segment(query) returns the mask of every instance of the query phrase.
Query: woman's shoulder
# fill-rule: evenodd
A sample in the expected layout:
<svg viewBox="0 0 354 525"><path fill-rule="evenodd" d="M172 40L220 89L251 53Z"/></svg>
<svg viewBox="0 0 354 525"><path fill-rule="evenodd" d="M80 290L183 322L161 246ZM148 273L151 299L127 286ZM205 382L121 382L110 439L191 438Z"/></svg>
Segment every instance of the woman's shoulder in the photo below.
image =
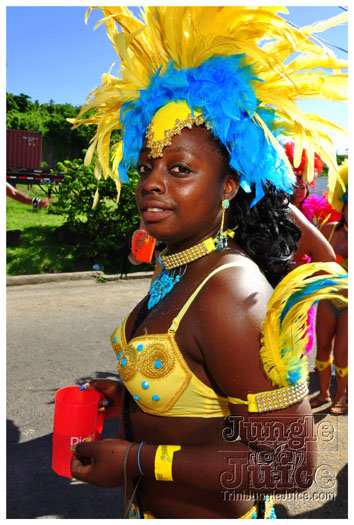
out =
<svg viewBox="0 0 354 525"><path fill-rule="evenodd" d="M245 254L241 252L236 253L228 253L219 259L215 273L209 281L204 294L214 294L221 287L226 298L229 294L231 299L246 294L252 293L256 290L261 294L270 296L273 290L270 284L256 263Z"/></svg>
<svg viewBox="0 0 354 525"><path fill-rule="evenodd" d="M332 222L324 224L320 229L320 231L328 240L328 238L333 231L334 233L334 231L338 225L338 222Z"/></svg>
<svg viewBox="0 0 354 525"><path fill-rule="evenodd" d="M223 256L218 262L217 267L213 270L217 270L203 287L198 295L196 306L205 319L220 315L221 319L225 318L226 312L233 313L236 321L242 317L253 317L262 321L264 318L268 301L273 291L273 289L255 262L246 256L238 253L234 254L232 253Z"/></svg>
<svg viewBox="0 0 354 525"><path fill-rule="evenodd" d="M223 257L222 263L226 264L232 261L237 263L234 267L230 267L213 276L208 282L199 295L191 315L194 319L193 332L206 364L208 370L223 392L232 392L235 397L244 397L249 386L249 372L252 368L252 391L261 391L264 386L262 371L259 361L259 353L262 324L265 320L268 302L273 290L255 263L247 258L236 256L234 257Z"/></svg>

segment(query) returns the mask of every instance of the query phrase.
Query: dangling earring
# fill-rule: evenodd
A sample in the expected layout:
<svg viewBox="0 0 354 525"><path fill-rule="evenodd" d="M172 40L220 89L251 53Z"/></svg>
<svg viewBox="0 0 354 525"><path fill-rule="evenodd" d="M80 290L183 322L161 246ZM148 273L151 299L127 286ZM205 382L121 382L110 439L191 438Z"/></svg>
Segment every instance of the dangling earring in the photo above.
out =
<svg viewBox="0 0 354 525"><path fill-rule="evenodd" d="M223 230L224 226L225 211L229 207L229 203L230 204L228 199L226 199L222 201L222 214L221 225L219 230L215 238L216 244L217 242L216 249L217 250L219 250L228 246L227 235L226 236Z"/></svg>
<svg viewBox="0 0 354 525"><path fill-rule="evenodd" d="M226 210L229 206L229 201L230 200L226 199L222 201L222 217L220 229L221 235L223 232L224 221L225 213Z"/></svg>

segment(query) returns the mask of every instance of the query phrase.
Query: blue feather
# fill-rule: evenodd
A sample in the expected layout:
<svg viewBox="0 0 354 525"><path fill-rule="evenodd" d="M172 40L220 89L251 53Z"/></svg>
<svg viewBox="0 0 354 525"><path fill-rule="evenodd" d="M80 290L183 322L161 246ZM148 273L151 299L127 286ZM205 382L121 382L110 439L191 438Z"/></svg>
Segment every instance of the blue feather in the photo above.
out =
<svg viewBox="0 0 354 525"><path fill-rule="evenodd" d="M325 287L338 285L338 279L347 278L347 273L343 275L339 275L334 279L325 278L321 279L318 279L314 282L305 283L302 289L297 291L290 295L281 313L280 320L280 326L288 312L297 302L306 297L311 295ZM317 302L315 296L313 302Z"/></svg>
<svg viewBox="0 0 354 525"><path fill-rule="evenodd" d="M156 111L171 100L186 100L190 107L201 110L214 133L230 152L231 166L241 174L241 185L248 193L253 186L256 190L255 203L263 196L263 185L271 183L283 191L292 193L292 180L284 163L274 148L268 143L260 126L251 119L256 110L271 130L275 120L274 111L267 108L258 108L259 103L253 90L254 82L261 82L253 73L251 66L243 67L242 62L244 55L235 55L227 57L213 57L202 63L200 67L178 70L171 61L165 71L160 70L151 78L148 88L140 91L140 97L136 101L124 104L121 114L121 122L124 126L125 132L123 136L123 157L119 170L120 180L125 181L125 175L128 169L136 167L147 127Z"/></svg>

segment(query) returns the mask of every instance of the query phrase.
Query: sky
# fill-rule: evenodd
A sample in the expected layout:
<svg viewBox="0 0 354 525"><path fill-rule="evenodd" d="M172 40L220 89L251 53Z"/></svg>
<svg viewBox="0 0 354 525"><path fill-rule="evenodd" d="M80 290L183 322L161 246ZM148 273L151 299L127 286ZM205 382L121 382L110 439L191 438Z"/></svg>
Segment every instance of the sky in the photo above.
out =
<svg viewBox="0 0 354 525"><path fill-rule="evenodd" d="M86 98L92 90L101 84L101 75L109 70L117 57L106 34L104 24L94 30L95 24L102 18L100 10L94 9L85 25L85 14L88 6L13 6L8 3L6 9L6 91L17 95L23 93L29 96L32 101L62 103L68 103L79 106L85 103ZM319 6L288 6L289 14L285 16L290 22L302 26L326 19L344 11L341 7L324 5L324 0ZM318 101L302 101L298 104L303 110L316 113L332 121L343 128L348 129L348 111L346 102L330 102ZM346 24L317 35L338 47L348 50L348 29ZM348 54L328 45L338 57L348 59ZM346 142L333 136L339 149L346 148ZM112 74L117 75L119 62L112 68Z"/></svg>

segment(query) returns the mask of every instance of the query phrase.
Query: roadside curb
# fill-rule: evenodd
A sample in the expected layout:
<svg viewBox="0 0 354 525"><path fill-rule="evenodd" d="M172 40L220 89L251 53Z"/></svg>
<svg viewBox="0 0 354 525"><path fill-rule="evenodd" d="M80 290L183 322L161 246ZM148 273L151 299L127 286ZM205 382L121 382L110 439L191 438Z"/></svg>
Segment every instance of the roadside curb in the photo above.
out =
<svg viewBox="0 0 354 525"><path fill-rule="evenodd" d="M120 274L114 275L105 275L103 271L88 271L84 272L61 273L45 274L38 274L18 276L7 276L6 281L6 286L15 286L47 283L68 281L89 280L96 279L99 277L107 281L123 281L135 279L150 278L154 272L143 272L131 273L121 279Z"/></svg>

